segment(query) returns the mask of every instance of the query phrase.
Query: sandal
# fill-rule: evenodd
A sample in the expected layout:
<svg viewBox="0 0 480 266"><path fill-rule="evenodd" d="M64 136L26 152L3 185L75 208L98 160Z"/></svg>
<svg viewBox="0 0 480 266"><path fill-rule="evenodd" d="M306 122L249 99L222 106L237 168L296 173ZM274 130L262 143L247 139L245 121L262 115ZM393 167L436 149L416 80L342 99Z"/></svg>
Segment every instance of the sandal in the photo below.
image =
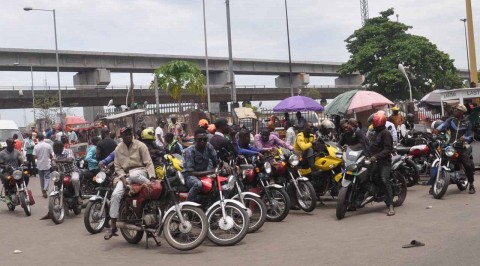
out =
<svg viewBox="0 0 480 266"><path fill-rule="evenodd" d="M416 247L425 246L425 243L419 242L421 241L413 240L408 244L404 245L403 244L402 248L407 248Z"/></svg>
<svg viewBox="0 0 480 266"><path fill-rule="evenodd" d="M108 230L106 235L104 237L105 240L109 240L110 239L114 236L118 236L117 231L119 230L116 228L114 229L112 228Z"/></svg>

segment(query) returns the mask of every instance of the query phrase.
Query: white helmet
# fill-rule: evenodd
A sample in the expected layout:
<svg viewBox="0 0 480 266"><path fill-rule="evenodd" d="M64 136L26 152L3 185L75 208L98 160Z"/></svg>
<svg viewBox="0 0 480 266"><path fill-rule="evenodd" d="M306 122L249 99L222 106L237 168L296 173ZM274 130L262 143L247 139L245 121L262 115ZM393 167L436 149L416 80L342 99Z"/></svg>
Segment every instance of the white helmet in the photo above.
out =
<svg viewBox="0 0 480 266"><path fill-rule="evenodd" d="M322 121L320 127L322 129L335 129L335 126L333 122L327 119L326 119Z"/></svg>

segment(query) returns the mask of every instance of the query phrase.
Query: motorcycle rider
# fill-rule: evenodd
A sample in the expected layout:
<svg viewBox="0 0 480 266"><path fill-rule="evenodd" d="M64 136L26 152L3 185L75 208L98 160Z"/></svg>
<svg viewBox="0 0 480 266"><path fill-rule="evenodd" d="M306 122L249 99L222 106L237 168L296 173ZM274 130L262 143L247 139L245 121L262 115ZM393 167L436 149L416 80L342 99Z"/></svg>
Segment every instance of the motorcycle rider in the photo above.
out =
<svg viewBox="0 0 480 266"><path fill-rule="evenodd" d="M387 118L382 112L376 112L373 117L373 127L376 134L372 138L369 149L370 156L370 160L373 164L371 172L376 176L373 177L379 177L381 182L385 185L385 201L389 209L387 215L392 217L395 213L393 205L393 193L391 179L391 160L393 149L393 143L392 136L386 127Z"/></svg>
<svg viewBox="0 0 480 266"><path fill-rule="evenodd" d="M217 161L217 154L214 147L208 141L207 132L202 128L198 128L194 134L195 144L185 149L184 154L185 166L184 171L184 175L186 178L186 186L189 190L187 200L195 202L197 201L197 196L202 188L202 183L198 177L208 175L214 173Z"/></svg>
<svg viewBox="0 0 480 266"><path fill-rule="evenodd" d="M304 158L306 158L308 165L311 169L313 169L315 165L315 158L313 155L314 153L313 148L313 144L315 140L315 136L316 135L312 134L313 125L311 122L307 122L304 126L302 131L301 132L297 134L297 137L294 146L294 150Z"/></svg>
<svg viewBox="0 0 480 266"><path fill-rule="evenodd" d="M91 179L94 176L99 172L98 162L96 158L97 150L97 145L101 138L97 137L93 137L95 138L92 138L92 145L88 148L86 157L85 158L86 163L87 161L88 170L84 171L83 172L83 178Z"/></svg>
<svg viewBox="0 0 480 266"><path fill-rule="evenodd" d="M154 133L155 135L153 128L150 127L145 129L141 132L141 136L140 141L146 145L148 149L150 156L155 167L159 166L161 163L161 158L164 153L163 148L161 149L156 145L155 138Z"/></svg>
<svg viewBox="0 0 480 266"><path fill-rule="evenodd" d="M397 143L398 141L398 134L394 124L392 122L388 121L386 121L386 125L385 123L386 128L390 133L392 137L393 143ZM373 118L375 114L371 114L367 121L369 125L368 131L367 134L367 140L370 140L376 133L373 126ZM386 115L384 111L381 110L377 112L384 115Z"/></svg>
<svg viewBox="0 0 480 266"><path fill-rule="evenodd" d="M19 151L15 149L15 139L10 138L6 140L6 148L0 152L0 170L1 168L0 178L5 189L5 201L8 205L11 201L11 198L9 194L7 194L9 191L9 183L5 176L5 172L13 172L13 168L18 167L23 164L23 159L22 155ZM28 175L25 178L25 182L28 186L29 179Z"/></svg>
<svg viewBox="0 0 480 266"><path fill-rule="evenodd" d="M474 173L475 169L471 153L465 146L465 142L469 143L473 141L472 126L471 122L464 116L467 110L463 104L459 104L453 108L453 116L449 118L445 121L433 131L434 135L447 130L450 130L450 143L458 142L458 144L454 146L456 150L459 154L458 163L464 166L465 173L468 179L469 185L469 194L475 194L476 191L474 185ZM431 191L433 191L433 182L429 182L432 186Z"/></svg>
<svg viewBox="0 0 480 266"><path fill-rule="evenodd" d="M117 176L113 183L116 184L113 192L111 198L110 214L111 220L110 228L104 237L105 241L109 239L113 236L117 236L117 231L116 222L118 218L120 209L120 203L128 184L132 183L150 185L150 179L156 178L154 166L146 145L139 141L133 139L133 131L131 127L125 127L120 130L122 141L117 147L114 152L115 156L114 161L114 165Z"/></svg>
<svg viewBox="0 0 480 266"><path fill-rule="evenodd" d="M318 137L324 140L325 141L334 141L336 140L335 136L336 130L335 132L335 127L334 123L330 120L329 119L325 119L321 122L320 126L320 130L318 132Z"/></svg>
<svg viewBox="0 0 480 266"><path fill-rule="evenodd" d="M229 154L235 154L235 148L232 142L229 138L230 138L229 134L231 130L230 126L228 125L228 121L224 118L218 118L215 122L216 131L213 137L208 141L213 147L216 150L218 158L224 161L228 161Z"/></svg>
<svg viewBox="0 0 480 266"><path fill-rule="evenodd" d="M358 144L362 145L364 150L366 150L368 146L368 144L365 136L361 134L359 130L354 127L354 125L358 125L355 119L355 121L349 121L343 121L340 126L343 132L340 136L340 139L338 143L341 147L345 145L350 146L356 145Z"/></svg>
<svg viewBox="0 0 480 266"><path fill-rule="evenodd" d="M56 168L59 163L64 167L64 173L71 176L71 180L74 190L75 195L73 195L77 198L77 202L80 206L83 203L80 194L80 175L79 171L74 162L74 156L72 150L64 148L64 144L60 141L55 141L53 145L54 156L52 162L52 168Z"/></svg>
<svg viewBox="0 0 480 266"><path fill-rule="evenodd" d="M264 128L266 129L262 129L260 133L255 135L255 147L258 149L263 149L276 148L279 146L283 147L290 150L294 151L294 147L285 142L280 139L275 135L270 133L269 128ZM297 138L298 140L298 135Z"/></svg>
<svg viewBox="0 0 480 266"><path fill-rule="evenodd" d="M400 127L400 134L402 138L402 143L406 145L406 139L409 132L414 129L415 121L414 123L415 118L413 114L412 113L408 113L405 121Z"/></svg>
<svg viewBox="0 0 480 266"><path fill-rule="evenodd" d="M181 155L182 154L182 150L179 143L178 143L176 139L174 139L174 134L170 132L169 132L165 134L165 149L166 153L171 154L177 154Z"/></svg>

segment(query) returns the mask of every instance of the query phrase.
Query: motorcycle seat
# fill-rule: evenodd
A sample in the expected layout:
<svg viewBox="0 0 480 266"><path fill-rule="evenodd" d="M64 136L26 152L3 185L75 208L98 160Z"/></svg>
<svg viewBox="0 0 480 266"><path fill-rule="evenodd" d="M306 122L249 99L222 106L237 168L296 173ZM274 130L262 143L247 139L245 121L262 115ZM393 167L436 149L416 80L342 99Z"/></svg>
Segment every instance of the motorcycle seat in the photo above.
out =
<svg viewBox="0 0 480 266"><path fill-rule="evenodd" d="M398 146L396 149L397 153L401 155L405 155L409 153L410 151L410 149L411 147Z"/></svg>

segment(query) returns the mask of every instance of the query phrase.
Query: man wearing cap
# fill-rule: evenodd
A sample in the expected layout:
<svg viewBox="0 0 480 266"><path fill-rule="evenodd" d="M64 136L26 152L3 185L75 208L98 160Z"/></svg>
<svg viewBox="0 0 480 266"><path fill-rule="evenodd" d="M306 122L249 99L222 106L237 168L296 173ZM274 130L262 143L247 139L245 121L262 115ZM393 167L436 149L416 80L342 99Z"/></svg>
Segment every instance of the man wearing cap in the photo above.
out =
<svg viewBox="0 0 480 266"><path fill-rule="evenodd" d="M119 216L120 202L124 194L124 190L127 186L127 184L135 183L136 184L150 184L150 179L155 178L155 170L147 146L141 142L133 139L133 131L131 127L123 127L120 131L123 142L119 143L115 151L114 165L118 180L112 193L110 210L111 224L111 228L104 237L105 241L109 239L113 236L117 236L117 231L116 222Z"/></svg>
<svg viewBox="0 0 480 266"><path fill-rule="evenodd" d="M397 128L403 124L404 123L404 119L402 115L402 114L399 113L399 107L395 106L391 109L392 111L392 113L389 118L389 121L393 123L395 126Z"/></svg>
<svg viewBox="0 0 480 266"><path fill-rule="evenodd" d="M459 154L459 157L457 163L463 165L469 184L469 194L473 194L476 192L474 186L474 173L475 169L471 153L465 146L465 143L470 143L473 141L472 126L471 122L464 116L467 110L463 104L459 104L453 108L453 117L450 117L433 131L434 135L447 130L450 130L450 143L457 143L453 146ZM430 194L434 193L433 192L433 187L435 179L433 176L429 181L428 184L432 186L430 190Z"/></svg>
<svg viewBox="0 0 480 266"><path fill-rule="evenodd" d="M14 168L18 167L23 164L23 159L22 155L19 151L15 149L15 143L14 139L10 138L6 140L6 148L0 152L0 168L2 171L0 174L0 178L4 186L8 188L8 183L5 176L2 173L9 172L10 174L13 173ZM8 205L11 201L10 195L7 195L8 189L5 190L6 196L5 201ZM27 176L25 179L25 183L28 185L29 180Z"/></svg>
<svg viewBox="0 0 480 266"><path fill-rule="evenodd" d="M235 155L235 150L232 141L227 138L227 136L230 132L230 126L228 125L228 121L224 118L218 118L215 122L216 132L210 140L210 144L214 147L218 154L218 158L224 161L229 161L229 155Z"/></svg>

